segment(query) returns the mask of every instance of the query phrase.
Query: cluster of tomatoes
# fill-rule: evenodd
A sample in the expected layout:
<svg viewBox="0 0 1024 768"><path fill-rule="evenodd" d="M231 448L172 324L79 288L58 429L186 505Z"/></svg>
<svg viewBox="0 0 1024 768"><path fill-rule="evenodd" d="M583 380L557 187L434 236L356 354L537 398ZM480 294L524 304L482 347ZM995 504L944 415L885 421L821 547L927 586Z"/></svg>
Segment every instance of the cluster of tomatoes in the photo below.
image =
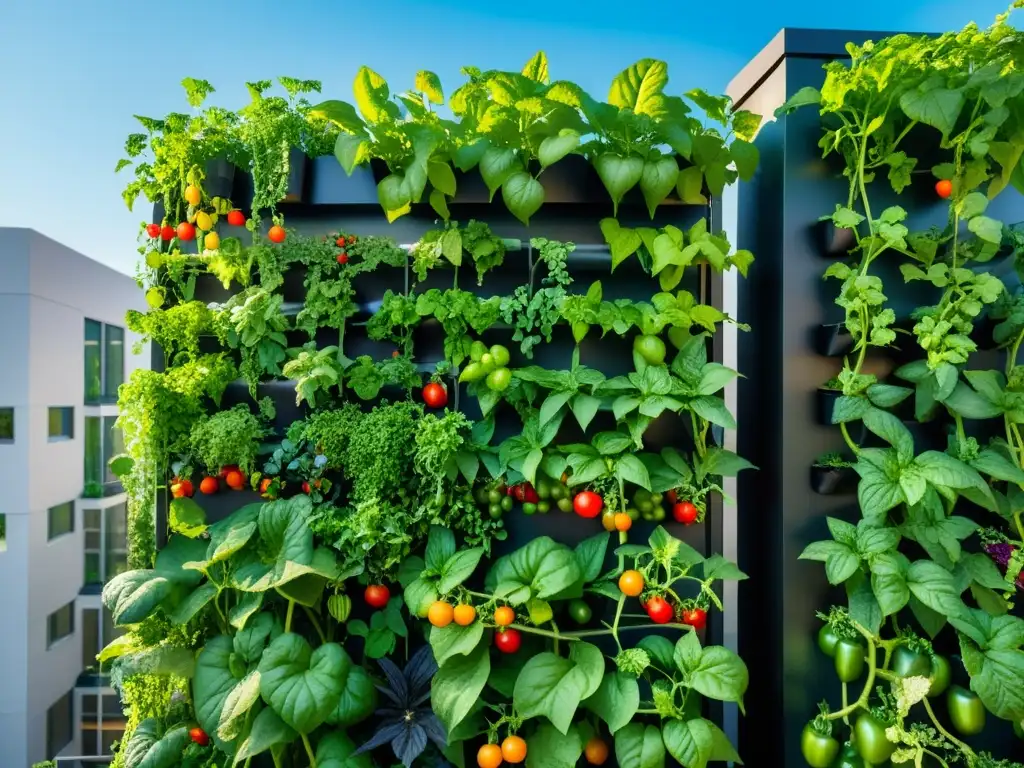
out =
<svg viewBox="0 0 1024 768"><path fill-rule="evenodd" d="M481 768L499 768L503 763L520 764L525 760L527 753L527 742L517 735L510 735L504 739L500 745L496 743L489 743L480 747L477 753L477 765ZM590 739L584 749L584 757L589 765L603 765L609 757L609 748L606 742L599 737L595 736Z"/></svg>
<svg viewBox="0 0 1024 768"><path fill-rule="evenodd" d="M705 609L697 605L679 606L678 611L663 595L656 593L648 595L645 599L641 598L641 604L653 622L657 624L667 624L677 617L681 623L691 626L698 631L706 626L707 614ZM618 582L619 590L628 597L641 597L645 590L645 580L643 574L636 570L626 570L621 575Z"/></svg>
<svg viewBox="0 0 1024 768"><path fill-rule="evenodd" d="M354 235L345 236L340 234L335 241L336 246L341 249L338 253L336 258L338 265L346 265L350 260L350 256L346 250L347 247L353 245L357 242L357 237Z"/></svg>
<svg viewBox="0 0 1024 768"><path fill-rule="evenodd" d="M510 361L510 352L505 346L497 344L488 347L482 342L477 340L472 343L470 350L470 361L462 371L459 377L459 382L472 382L483 379L489 391L502 392L510 386L512 377L511 371L507 367Z"/></svg>
<svg viewBox="0 0 1024 768"><path fill-rule="evenodd" d="M233 490L243 490L246 485L246 477L236 465L223 467L217 476L206 476L200 481L199 488L200 492L206 495L211 495L219 492L222 482L229 488ZM174 477L170 484L170 491L174 498L190 497L194 496L195 488L191 480L186 478Z"/></svg>

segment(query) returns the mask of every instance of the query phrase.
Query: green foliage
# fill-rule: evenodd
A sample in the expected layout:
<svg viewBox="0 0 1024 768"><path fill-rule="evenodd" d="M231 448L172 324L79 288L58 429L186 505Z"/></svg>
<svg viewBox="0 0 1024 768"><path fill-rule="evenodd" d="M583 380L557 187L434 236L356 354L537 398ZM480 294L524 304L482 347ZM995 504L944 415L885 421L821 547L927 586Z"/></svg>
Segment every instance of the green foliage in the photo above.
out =
<svg viewBox="0 0 1024 768"><path fill-rule="evenodd" d="M216 314L215 327L222 343L241 352L240 372L249 385L250 394L255 398L258 385L264 376L276 376L282 373L281 365L286 358L285 348L287 343L284 331L288 329L288 322L281 312L283 298L278 294L271 293L261 287L253 286L231 297Z"/></svg>
<svg viewBox="0 0 1024 768"><path fill-rule="evenodd" d="M856 358L847 360L834 385L842 393L832 414L856 460L860 517L856 523L827 518L831 538L809 544L800 557L823 563L829 584L845 586L849 608L832 610L866 647L870 678L896 674L892 697L876 699L869 683L845 709L831 713L825 705L822 717L834 722L859 710L882 710L892 725L886 733L894 762L920 762L927 757L973 765L999 765L996 760L953 737L927 702L933 682L918 675L900 680L891 651L906 644L910 626L942 646L957 640L971 690L990 713L1018 723L1024 718L1024 699L1012 692L1024 687L1024 622L1012 614L1018 569L1011 562L1024 543L1018 499L1024 468L1017 413L1016 361L1024 328L1015 317L1017 298L1009 294L1000 278L984 269L1003 245L1003 224L986 215L989 201L1011 185L1024 190L1017 168L1024 148L1014 115L1024 115L1024 81L1015 64L1021 36L1002 15L987 31L970 24L963 32L930 37L904 35L848 48L853 65L828 64L822 90L804 89L779 111L781 116L804 105L817 105L827 126L820 144L824 154L841 155L849 185L848 199L823 219L851 231L856 241L850 259L833 263L824 275L842 281L836 303L845 310ZM881 278L871 268L882 258L898 263L904 282L930 286L937 300L910 313L918 357L895 371L911 388L881 382L863 372L867 349L894 347L901 322ZM896 205L872 215L872 193L882 171L896 194L911 185L918 160L910 152L937 147L945 161L931 168L933 178L950 182L946 227L922 232L909 231L906 210ZM1010 348L1004 371L971 369L977 346L976 324L986 310L997 320L996 343ZM919 445L901 417L891 412L912 394L918 421L945 420L950 437L947 445ZM860 420L873 439L871 448L855 443L847 426ZM910 652L932 652L929 640L917 640ZM979 522L994 512L994 528L983 532ZM909 722L921 703L926 724ZM993 430L967 423L1001 420ZM976 435L999 434L984 445Z"/></svg>
<svg viewBox="0 0 1024 768"><path fill-rule="evenodd" d="M494 235L487 223L471 220L461 231L457 222L447 221L441 229L430 230L415 244L410 252L413 269L419 281L424 281L428 271L447 261L456 268L462 265L464 252L472 259L477 273L478 285L482 285L486 272L502 264L507 250L506 241ZM511 243L518 248L518 240Z"/></svg>
<svg viewBox="0 0 1024 768"><path fill-rule="evenodd" d="M305 401L312 407L330 397L331 390L339 384L342 376L342 368L338 356L338 348L334 346L317 349L315 342L309 342L302 347L287 350L292 359L283 366L283 376L296 381L296 405Z"/></svg>
<svg viewBox="0 0 1024 768"><path fill-rule="evenodd" d="M501 301L501 317L516 329L512 339L519 342L524 355L532 359L532 349L543 340L550 342L553 328L560 318L561 305L566 296L566 289L572 282L567 263L569 256L576 247L571 243L562 243L541 238L532 238L530 242L532 248L536 249L536 257L528 284L517 287L513 295ZM534 282L536 270L542 263L548 272L541 280L542 287L534 291Z"/></svg>
<svg viewBox="0 0 1024 768"><path fill-rule="evenodd" d="M190 431L190 448L193 458L206 468L210 474L218 474L223 467L236 465L247 475L254 471L256 457L260 449L261 441L268 433L258 418L244 405L237 405L230 409L213 414L195 423Z"/></svg>
<svg viewBox="0 0 1024 768"><path fill-rule="evenodd" d="M168 364L173 364L181 356L182 360L194 360L199 354L200 337L213 333L214 315L207 306L196 300L175 305L165 310L159 309L144 314L134 310L129 310L126 315L126 326L141 337L136 345L135 354L141 354L141 344L148 341L154 342L160 346Z"/></svg>

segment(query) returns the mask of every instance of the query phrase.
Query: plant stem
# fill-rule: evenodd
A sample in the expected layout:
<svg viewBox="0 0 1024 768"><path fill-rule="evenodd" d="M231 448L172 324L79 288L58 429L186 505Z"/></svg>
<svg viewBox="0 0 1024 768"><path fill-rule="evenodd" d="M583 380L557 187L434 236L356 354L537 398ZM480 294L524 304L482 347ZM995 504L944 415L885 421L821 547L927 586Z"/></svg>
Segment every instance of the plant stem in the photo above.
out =
<svg viewBox="0 0 1024 768"><path fill-rule="evenodd" d="M317 762L316 764L315 756L308 738L305 733L299 733L310 762L310 768L317 768Z"/></svg>
<svg viewBox="0 0 1024 768"><path fill-rule="evenodd" d="M617 603L615 616L611 630L613 638L615 641L620 653L622 651L622 647L618 637L619 622L621 618L625 601L625 595L621 595Z"/></svg>
<svg viewBox="0 0 1024 768"><path fill-rule="evenodd" d="M553 629L554 637L553 648L553 652L557 655L559 654L560 646L560 636L558 627L556 622L552 619L550 623Z"/></svg>
<svg viewBox="0 0 1024 768"><path fill-rule="evenodd" d="M291 626L294 610L295 603L291 600L289 600L288 608L287 609L284 630L286 633L291 631Z"/></svg>
<svg viewBox="0 0 1024 768"><path fill-rule="evenodd" d="M945 738L955 745L966 755L973 757L974 753L972 749L964 742L951 735L937 719L929 701L927 697L921 700L928 715L937 731ZM973 763L969 758L968 763Z"/></svg>
<svg viewBox="0 0 1024 768"><path fill-rule="evenodd" d="M328 642L327 638L315 613L307 606L303 606L303 608L314 627L322 642L324 645Z"/></svg>

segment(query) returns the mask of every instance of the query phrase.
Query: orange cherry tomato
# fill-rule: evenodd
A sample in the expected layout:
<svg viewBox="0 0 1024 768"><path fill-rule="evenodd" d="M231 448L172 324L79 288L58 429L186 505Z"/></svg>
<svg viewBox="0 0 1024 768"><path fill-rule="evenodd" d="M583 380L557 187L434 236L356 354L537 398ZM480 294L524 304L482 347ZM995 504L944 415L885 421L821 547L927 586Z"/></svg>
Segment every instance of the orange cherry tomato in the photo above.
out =
<svg viewBox="0 0 1024 768"><path fill-rule="evenodd" d="M502 749L496 744L485 744L479 748L477 755L477 765L481 768L499 768L502 762Z"/></svg>
<svg viewBox="0 0 1024 768"><path fill-rule="evenodd" d="M476 617L476 610L471 604L459 604L454 609L453 617L456 624L463 627L468 626L473 623Z"/></svg>
<svg viewBox="0 0 1024 768"><path fill-rule="evenodd" d="M515 613L513 609L507 606L503 606L496 609L494 613L494 622L500 627L509 626L515 622Z"/></svg>
<svg viewBox="0 0 1024 768"><path fill-rule="evenodd" d="M438 600L431 604L428 610L428 619L432 626L442 628L447 626L454 620L454 609L450 604L444 601Z"/></svg>
<svg viewBox="0 0 1024 768"><path fill-rule="evenodd" d="M643 592L644 584L644 580L642 575L639 571L633 570L625 570L619 579L618 585L622 593L630 597L637 597Z"/></svg>
<svg viewBox="0 0 1024 768"><path fill-rule="evenodd" d="M512 764L518 764L525 760L527 752L527 745L524 739L516 735L510 735L502 742L501 749L502 756L505 761Z"/></svg>

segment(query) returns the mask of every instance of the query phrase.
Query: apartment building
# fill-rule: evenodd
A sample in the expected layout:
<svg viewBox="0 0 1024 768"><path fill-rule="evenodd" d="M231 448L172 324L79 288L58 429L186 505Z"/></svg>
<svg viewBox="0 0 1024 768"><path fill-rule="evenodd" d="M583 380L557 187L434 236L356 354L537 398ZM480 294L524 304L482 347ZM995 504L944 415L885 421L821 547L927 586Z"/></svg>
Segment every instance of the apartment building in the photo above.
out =
<svg viewBox="0 0 1024 768"><path fill-rule="evenodd" d="M0 695L0 768L26 768L35 762L63 755L103 755L120 736L124 721L118 700L95 661L95 654L115 636L110 616L99 601L103 582L126 567L126 498L106 462L122 449L116 423L117 389L134 368L147 364L148 350L137 356L130 354L136 339L123 325L127 308L146 308L134 280L30 229L0 228L0 515Z"/></svg>

